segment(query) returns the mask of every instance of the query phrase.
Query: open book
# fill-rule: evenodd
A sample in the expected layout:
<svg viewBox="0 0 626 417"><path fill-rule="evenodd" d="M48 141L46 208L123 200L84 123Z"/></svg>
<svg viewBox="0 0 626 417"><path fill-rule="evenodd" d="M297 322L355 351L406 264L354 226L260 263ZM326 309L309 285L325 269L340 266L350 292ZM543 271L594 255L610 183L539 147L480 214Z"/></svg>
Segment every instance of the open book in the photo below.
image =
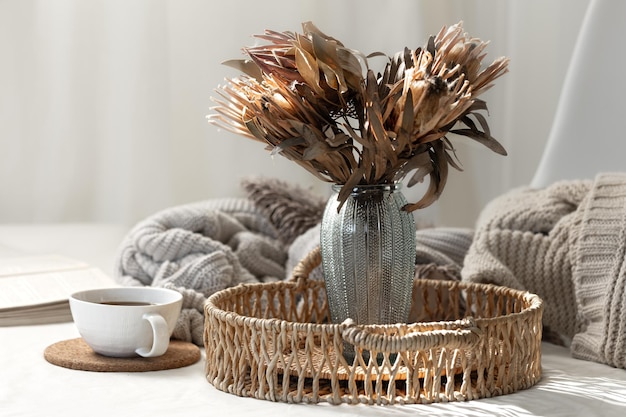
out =
<svg viewBox="0 0 626 417"><path fill-rule="evenodd" d="M5 259L0 259L0 326L6 326L63 322L72 320L69 304L69 296L74 292L88 289L118 286L115 281L99 269L77 260L57 255L47 255L45 256L24 256Z"/></svg>

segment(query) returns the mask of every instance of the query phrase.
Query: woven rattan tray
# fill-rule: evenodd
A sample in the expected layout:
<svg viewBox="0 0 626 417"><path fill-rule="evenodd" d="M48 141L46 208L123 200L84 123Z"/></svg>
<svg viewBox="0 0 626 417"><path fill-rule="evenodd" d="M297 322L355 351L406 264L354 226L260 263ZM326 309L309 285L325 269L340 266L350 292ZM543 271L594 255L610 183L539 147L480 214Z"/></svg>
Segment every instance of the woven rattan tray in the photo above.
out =
<svg viewBox="0 0 626 417"><path fill-rule="evenodd" d="M220 390L241 396L283 402L328 403L404 404L470 400L511 393L534 385L541 378L541 331L542 301L535 295L498 286L423 279L415 279L411 317L416 323L391 325L357 326L350 323L329 324L324 284L307 276L321 261L319 250L314 250L296 268L293 281L242 285L221 291L210 297L205 306L206 379ZM355 359L349 363L343 356L345 343L354 345Z"/></svg>

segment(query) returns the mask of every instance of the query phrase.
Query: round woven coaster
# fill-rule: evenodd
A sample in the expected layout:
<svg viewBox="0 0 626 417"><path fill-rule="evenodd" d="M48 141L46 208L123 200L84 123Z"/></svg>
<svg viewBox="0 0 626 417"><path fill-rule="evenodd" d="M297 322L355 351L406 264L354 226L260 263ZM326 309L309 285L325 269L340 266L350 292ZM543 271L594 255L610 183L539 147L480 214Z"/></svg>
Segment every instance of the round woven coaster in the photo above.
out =
<svg viewBox="0 0 626 417"><path fill-rule="evenodd" d="M44 352L44 358L52 364L71 369L78 370L102 372L137 372L154 371L179 368L196 363L202 357L199 347L191 343L174 340L170 341L168 349L164 355L158 357L146 358L142 357L120 358L103 356L93 351L82 338L76 338L55 343L47 347Z"/></svg>

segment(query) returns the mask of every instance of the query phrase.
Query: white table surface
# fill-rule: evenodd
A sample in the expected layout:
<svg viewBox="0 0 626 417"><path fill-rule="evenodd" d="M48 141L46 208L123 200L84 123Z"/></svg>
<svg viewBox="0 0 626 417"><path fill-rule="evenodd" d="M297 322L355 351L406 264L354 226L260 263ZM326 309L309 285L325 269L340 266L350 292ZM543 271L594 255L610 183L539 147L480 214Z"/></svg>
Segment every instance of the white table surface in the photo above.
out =
<svg viewBox="0 0 626 417"><path fill-rule="evenodd" d="M50 364L43 357L44 348L58 341L79 337L72 322L47 325L0 327L0 417L25 416L134 416L299 416L423 416L626 416L626 371L571 358L567 349L543 343L543 378L536 386L510 395L461 403L404 406L292 405L239 397L219 391L205 380L204 359L191 366L173 370L139 373L102 373L72 370ZM83 259L110 273L117 246L127 229L109 225L84 225L0 226L0 257L25 252L30 254L55 253Z"/></svg>

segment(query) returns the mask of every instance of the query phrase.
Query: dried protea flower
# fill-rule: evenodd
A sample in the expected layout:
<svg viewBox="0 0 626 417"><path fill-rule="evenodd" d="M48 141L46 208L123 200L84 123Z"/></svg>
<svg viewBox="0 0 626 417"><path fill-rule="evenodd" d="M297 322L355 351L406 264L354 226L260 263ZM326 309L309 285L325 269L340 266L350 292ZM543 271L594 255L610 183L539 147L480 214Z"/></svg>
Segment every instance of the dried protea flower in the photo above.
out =
<svg viewBox="0 0 626 417"><path fill-rule="evenodd" d="M357 51L346 48L341 42L324 34L311 23L303 23L303 34L268 31L258 37L269 44L243 49L250 59L226 62L245 73L217 90L221 98L213 98L217 105L208 122L225 129L266 143L272 153L278 153L294 161L324 181L345 185L338 197L344 202L353 186L365 184L380 184L398 182L413 171L409 186L430 176L429 188L421 200L404 208L409 211L425 207L437 200L445 185L449 165L459 169L452 145L446 136L450 133L467 136L504 155L506 151L491 135L485 118L480 112L486 110L486 103L476 97L491 87L494 80L507 71L508 58L500 58L481 70L486 43L468 36L463 32L461 23L443 29L422 48L412 50L407 48L390 58L383 72L377 75L369 68L368 57Z"/></svg>

